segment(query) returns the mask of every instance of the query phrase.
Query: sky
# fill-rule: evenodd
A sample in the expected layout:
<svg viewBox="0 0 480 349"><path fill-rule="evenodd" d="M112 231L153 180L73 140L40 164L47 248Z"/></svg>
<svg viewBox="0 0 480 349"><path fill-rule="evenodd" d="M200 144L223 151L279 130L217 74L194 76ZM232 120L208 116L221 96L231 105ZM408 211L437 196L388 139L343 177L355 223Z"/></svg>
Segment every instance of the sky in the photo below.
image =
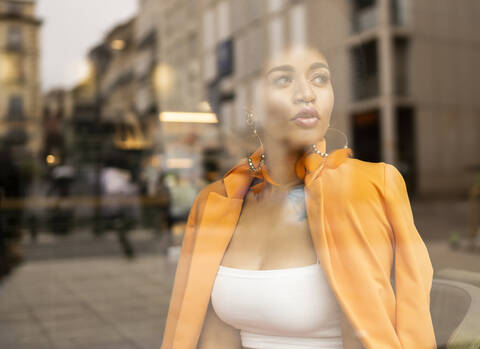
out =
<svg viewBox="0 0 480 349"><path fill-rule="evenodd" d="M41 32L41 66L42 90L47 91L52 88L61 87L71 87L89 72L86 58L89 49L100 43L105 34L116 25L132 17L137 9L137 0L37 0L37 16L43 20Z"/></svg>

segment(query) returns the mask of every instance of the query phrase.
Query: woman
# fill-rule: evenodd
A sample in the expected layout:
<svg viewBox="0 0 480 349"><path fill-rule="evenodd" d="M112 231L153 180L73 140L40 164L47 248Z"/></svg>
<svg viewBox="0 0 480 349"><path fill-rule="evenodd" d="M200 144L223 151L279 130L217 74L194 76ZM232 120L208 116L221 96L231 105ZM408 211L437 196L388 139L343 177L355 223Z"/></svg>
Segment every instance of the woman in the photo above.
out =
<svg viewBox="0 0 480 349"><path fill-rule="evenodd" d="M334 96L328 63L323 55L314 49L293 48L269 62L263 74L265 108L263 145L250 157L241 161L220 180L204 188L196 199L190 213L177 270L161 349L226 348L368 348L436 348L435 339L429 310L430 292L433 271L427 250L415 227L404 180L396 167L383 163L372 163L351 158L351 149L338 149L327 155L325 136L328 129L334 102Z"/></svg>

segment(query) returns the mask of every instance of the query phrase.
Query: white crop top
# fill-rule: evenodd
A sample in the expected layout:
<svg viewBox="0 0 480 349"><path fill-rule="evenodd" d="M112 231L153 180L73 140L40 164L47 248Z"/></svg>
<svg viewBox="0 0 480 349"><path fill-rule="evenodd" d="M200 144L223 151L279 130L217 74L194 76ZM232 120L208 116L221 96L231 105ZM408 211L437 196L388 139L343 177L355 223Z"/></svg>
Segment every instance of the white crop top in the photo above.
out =
<svg viewBox="0 0 480 349"><path fill-rule="evenodd" d="M341 310L320 265L317 260L316 264L300 267L282 269L260 270L253 270L241 269L220 266L213 287L211 297L213 309L222 321L240 330L242 346L250 348L279 349L309 348L322 349L343 349L340 320Z"/></svg>

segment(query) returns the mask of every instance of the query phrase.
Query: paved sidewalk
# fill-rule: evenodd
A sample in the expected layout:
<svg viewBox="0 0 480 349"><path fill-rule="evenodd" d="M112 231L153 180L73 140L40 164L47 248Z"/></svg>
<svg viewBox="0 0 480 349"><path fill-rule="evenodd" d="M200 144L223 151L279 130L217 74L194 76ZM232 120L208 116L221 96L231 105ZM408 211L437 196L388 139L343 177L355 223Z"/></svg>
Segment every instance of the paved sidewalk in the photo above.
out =
<svg viewBox="0 0 480 349"><path fill-rule="evenodd" d="M64 259L27 262L16 269L12 276L0 285L0 348L7 349L159 349L164 326L175 268L175 264L160 255L143 255L133 261L129 261L120 256L95 257L76 259ZM480 272L480 254L459 250L451 250L446 241L426 242L436 271L449 267Z"/></svg>
<svg viewBox="0 0 480 349"><path fill-rule="evenodd" d="M170 295L174 266L161 256L143 256L137 260L129 261L122 258L94 258L71 260L39 261L22 264L0 287L0 348L4 349L87 349L148 349L159 349Z"/></svg>
<svg viewBox="0 0 480 349"><path fill-rule="evenodd" d="M131 233L132 243L138 253L138 258L129 261L123 257L115 235L109 234L95 240L87 231L70 236L57 238L47 235L40 235L37 245L25 240L26 262L15 270L12 275L0 284L0 349L159 349L168 307L175 266L175 262L169 262L161 252L163 243L147 231L135 231ZM447 267L480 272L480 251L473 252L463 248L452 250L448 244L449 233L453 230L465 231L467 206L465 202L422 202L413 205L416 226L426 242L436 272Z"/></svg>

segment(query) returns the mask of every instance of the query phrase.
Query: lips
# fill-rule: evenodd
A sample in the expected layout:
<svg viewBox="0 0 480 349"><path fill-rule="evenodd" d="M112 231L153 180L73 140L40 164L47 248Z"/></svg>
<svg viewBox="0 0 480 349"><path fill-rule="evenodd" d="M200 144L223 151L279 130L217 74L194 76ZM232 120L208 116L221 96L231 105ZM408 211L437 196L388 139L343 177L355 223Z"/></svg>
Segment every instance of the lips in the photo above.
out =
<svg viewBox="0 0 480 349"><path fill-rule="evenodd" d="M293 122L297 125L303 128L311 128L315 127L320 120L319 115L315 108L304 108L294 116L291 120Z"/></svg>

